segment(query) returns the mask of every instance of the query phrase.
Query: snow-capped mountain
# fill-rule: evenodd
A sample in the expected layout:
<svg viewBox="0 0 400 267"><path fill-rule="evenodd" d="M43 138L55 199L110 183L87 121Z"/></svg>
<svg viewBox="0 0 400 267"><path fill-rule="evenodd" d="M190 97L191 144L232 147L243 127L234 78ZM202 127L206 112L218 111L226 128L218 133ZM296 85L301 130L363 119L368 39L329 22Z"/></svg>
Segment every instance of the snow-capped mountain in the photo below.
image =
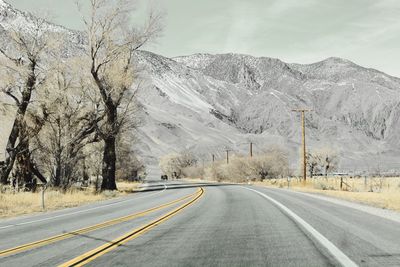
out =
<svg viewBox="0 0 400 267"><path fill-rule="evenodd" d="M306 65L287 63L277 59L236 54L198 54L173 58L168 58L145 51L140 51L136 54L145 71L143 75L147 81L139 93L139 99L143 106L144 123L139 132L140 143L136 145L138 152L147 163L156 164L159 157L167 153L187 149L194 150L204 161L211 161L211 153L222 158L226 148L234 151L230 153L247 153L249 141L254 142L254 153L258 153L269 146L278 145L288 150L292 166L297 167L298 150L300 146L300 116L291 109L298 108L308 108L312 110L306 114L307 140L309 148L329 146L340 151L342 170L347 171L357 169L395 169L400 151L399 121L400 109L400 79L385 74L376 70L364 68L348 60L337 58L329 58L320 62ZM0 33L11 29L24 31L29 30L33 19L32 15L14 9L4 1L0 0ZM49 23L49 31L64 32L69 38L71 45L70 53L77 53L85 41L82 34ZM10 118L0 107L1 125L9 125ZM0 131L3 138L7 135L7 126L1 126ZM5 144L0 143L2 151Z"/></svg>
<svg viewBox="0 0 400 267"><path fill-rule="evenodd" d="M158 154L191 147L210 158L209 154L219 152L222 157L224 147L245 153L250 141L254 142L256 151L276 144L286 148L291 153L292 165L295 166L300 140L300 119L298 114L292 111L295 108L308 108L313 110L307 114L306 124L309 147L332 147L340 152L342 159L342 169L350 170L359 169L392 169L396 167L396 157L399 151L399 130L398 115L400 111L400 79L385 74L376 70L364 68L344 59L330 58L310 65L289 64L276 59L235 54L222 54L218 55L200 54L169 59L147 52L142 52L143 61L148 67L153 87L146 89L146 95L140 95L147 111L150 123L143 127L143 134L150 138L147 143L151 149L169 149Z"/></svg>
<svg viewBox="0 0 400 267"><path fill-rule="evenodd" d="M38 18L30 13L21 11L14 8L8 3L3 0L0 0L0 31L1 43L7 43L9 37L2 33L12 31L25 33L34 32L40 34L47 32L59 34L58 38L62 38L65 43L65 48L64 55L68 56L73 54L82 49L85 42L85 36L82 32L70 30L63 27ZM38 24L44 24L40 26L40 31L38 31Z"/></svg>

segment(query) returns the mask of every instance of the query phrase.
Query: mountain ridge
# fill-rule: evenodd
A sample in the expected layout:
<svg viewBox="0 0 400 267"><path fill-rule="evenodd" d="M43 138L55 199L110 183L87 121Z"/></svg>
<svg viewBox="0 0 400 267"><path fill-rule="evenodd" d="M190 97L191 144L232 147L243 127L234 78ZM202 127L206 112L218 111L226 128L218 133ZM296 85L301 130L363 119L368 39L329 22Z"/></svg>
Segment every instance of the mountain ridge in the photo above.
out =
<svg viewBox="0 0 400 267"><path fill-rule="evenodd" d="M138 131L139 142L136 146L139 155L149 164L157 164L159 156L189 148L205 160L211 160L211 153L223 158L224 149L230 149L239 153L246 153L247 147L246 143L253 142L255 153L260 152L269 146L278 145L288 150L290 160L293 168L297 167L298 150L300 145L300 120L297 114L291 111L295 108L309 108L314 111L307 115L306 124L310 149L326 146L332 147L340 153L342 160L342 169L347 170L353 167L362 169L383 167L390 169L397 168L396 159L400 149L399 119L400 111L400 79L371 68L365 68L345 59L334 57L310 64L287 63L279 59L231 53L217 54L198 53L192 55L169 58L146 51L137 51L136 56L143 69L142 77L147 82L139 91L138 98L143 106L144 124ZM82 33L51 25L71 37L71 54L78 53L85 41ZM9 16L6 20L1 12L4 1L0 0L0 31L6 31L15 24ZM19 21L29 22L28 12L16 12ZM1 129L1 136L7 136L7 129ZM11 119L3 115L2 121ZM7 9L14 9L8 4ZM5 145L0 144L0 150Z"/></svg>

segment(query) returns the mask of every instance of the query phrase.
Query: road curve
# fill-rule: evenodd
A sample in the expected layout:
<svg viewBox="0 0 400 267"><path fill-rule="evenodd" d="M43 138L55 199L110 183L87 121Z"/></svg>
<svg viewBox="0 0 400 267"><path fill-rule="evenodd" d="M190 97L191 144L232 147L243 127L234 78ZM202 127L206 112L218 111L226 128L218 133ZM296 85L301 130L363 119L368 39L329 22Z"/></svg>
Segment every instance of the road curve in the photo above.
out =
<svg viewBox="0 0 400 267"><path fill-rule="evenodd" d="M103 246L107 246L119 238L168 214L193 199L200 187L204 188L204 195L179 212L156 224L141 234L86 262L86 266L342 266L400 266L400 226L398 222L370 214L357 209L286 190L249 186L214 184L199 184L176 182L167 184L168 190L161 191L166 187L155 184L147 185L148 189L160 189L162 190L138 193L126 198L40 215L0 221L0 251L55 235L73 232L83 227L87 227L163 205L187 197L184 200L134 218L59 241L6 256L0 256L0 266L51 266L64 264L87 253Z"/></svg>

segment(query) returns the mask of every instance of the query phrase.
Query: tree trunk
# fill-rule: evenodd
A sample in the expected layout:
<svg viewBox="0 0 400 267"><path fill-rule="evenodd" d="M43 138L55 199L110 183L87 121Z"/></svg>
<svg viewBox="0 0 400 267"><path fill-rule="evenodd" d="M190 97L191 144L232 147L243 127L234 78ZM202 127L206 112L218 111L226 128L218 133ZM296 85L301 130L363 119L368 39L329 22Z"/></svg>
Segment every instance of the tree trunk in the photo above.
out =
<svg viewBox="0 0 400 267"><path fill-rule="evenodd" d="M33 191L35 186L33 174L31 170L31 157L29 147L29 139L26 135L25 129L21 129L20 136L20 142L17 147L15 175L16 180L20 183L19 185L27 191Z"/></svg>
<svg viewBox="0 0 400 267"><path fill-rule="evenodd" d="M61 143L62 130L61 125L61 119L59 115L56 120L56 124L57 128L55 131L56 137L56 157L55 155L56 160L55 173L53 179L53 186L56 187L60 187L62 178L63 162L62 157L63 149Z"/></svg>
<svg viewBox="0 0 400 267"><path fill-rule="evenodd" d="M26 86L22 93L22 100L18 106L16 118L15 118L11 132L8 139L6 150L7 150L7 154L4 165L0 171L0 182L3 184L7 184L9 175L14 165L17 154L15 150L15 145L17 140L20 135L20 128L23 127L23 123L27 108L31 98L32 92L35 88L36 80L35 70L36 70L36 61L31 61L29 68L30 72L28 78L26 82Z"/></svg>
<svg viewBox="0 0 400 267"><path fill-rule="evenodd" d="M102 81L99 77L97 72L93 61L91 73L95 81L101 95L105 110L106 120L106 131L102 133L102 138L104 142L104 149L102 167L102 179L101 190L117 190L115 179L116 165L116 137L119 130L117 125L118 123L118 113L117 109L118 105L114 102L110 93L110 88L107 89L106 85Z"/></svg>
<svg viewBox="0 0 400 267"><path fill-rule="evenodd" d="M101 190L115 190L117 189L115 180L116 162L116 140L114 136L108 136L104 141L104 148L102 168L102 176L103 178L101 186Z"/></svg>
<svg viewBox="0 0 400 267"><path fill-rule="evenodd" d="M8 140L6 149L7 153L4 166L1 170L1 179L0 179L2 184L7 184L9 175L14 165L15 160L17 155L17 153L15 145L18 138L20 134L20 130L26 109L26 105L21 104L18 108L17 115L14 121L14 123Z"/></svg>
<svg viewBox="0 0 400 267"><path fill-rule="evenodd" d="M61 160L59 156L57 156L55 170L55 174L54 174L52 183L54 187L60 187L61 183L61 175L62 165Z"/></svg>

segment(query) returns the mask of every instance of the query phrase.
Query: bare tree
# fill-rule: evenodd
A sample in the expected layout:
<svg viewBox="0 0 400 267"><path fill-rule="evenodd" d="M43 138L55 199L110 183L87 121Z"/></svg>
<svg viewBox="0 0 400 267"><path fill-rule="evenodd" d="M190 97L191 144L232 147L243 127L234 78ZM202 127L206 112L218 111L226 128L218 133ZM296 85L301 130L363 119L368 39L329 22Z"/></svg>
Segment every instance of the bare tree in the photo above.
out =
<svg viewBox="0 0 400 267"><path fill-rule="evenodd" d="M310 178L313 178L314 174L320 172L320 168L321 162L320 155L317 153L308 152L306 158L307 156L307 167L309 172ZM302 162L301 163L302 165Z"/></svg>
<svg viewBox="0 0 400 267"><path fill-rule="evenodd" d="M32 109L27 112L24 119L20 125L20 133L15 150L17 151L16 156L12 182L15 188L30 191L36 191L36 181L34 178L35 175L43 184L48 182L37 166L37 162L33 156L35 150L32 146L32 140L38 136L42 129L48 115L46 110L43 106L33 110Z"/></svg>
<svg viewBox="0 0 400 267"><path fill-rule="evenodd" d="M205 174L204 176L219 181L225 180L229 181L242 182L250 180L260 180L283 177L289 175L289 164L287 156L284 150L283 150L278 147L274 147L265 150L260 154L251 158L244 156L237 155L233 156L229 164L225 164L225 161L218 161L208 165L204 170Z"/></svg>
<svg viewBox="0 0 400 267"><path fill-rule="evenodd" d="M90 72L94 82L101 96L105 114L105 121L98 130L100 136L104 143L101 190L116 190L115 176L117 155L116 154L116 140L124 120L120 113L126 114L125 109L121 106L124 100L129 104L126 100L134 97L134 94L129 96L130 89L136 77L134 57L134 52L139 49L159 34L161 29L160 25L161 15L151 12L145 25L141 28L129 26L129 15L132 10L132 1L128 0L90 0L91 13L89 17L83 19L87 27L88 41L88 52L91 64Z"/></svg>
<svg viewBox="0 0 400 267"><path fill-rule="evenodd" d="M86 78L79 73L81 69L82 65L79 59L75 58L70 58L58 63L52 67L53 71L49 75L42 91L38 97L43 105L45 106L48 114L43 131L36 139L36 144L38 147L38 154L51 177L51 181L53 186L66 188L78 180L81 175L76 167L79 162L84 162L85 156L83 152L84 147L99 140L96 129L99 122L103 119L104 115L102 111L98 110L97 97L90 94L92 90Z"/></svg>
<svg viewBox="0 0 400 267"><path fill-rule="evenodd" d="M327 177L328 173L331 171L337 170L339 163L339 158L338 153L334 150L330 148L326 148L321 151L323 161L322 168L323 166L325 176Z"/></svg>
<svg viewBox="0 0 400 267"><path fill-rule="evenodd" d="M338 167L339 161L339 157L337 152L333 149L328 147L327 147L316 149L307 154L307 162L311 177L317 172L322 172L323 170L323 174L324 174L326 178L329 172L337 169Z"/></svg>
<svg viewBox="0 0 400 267"><path fill-rule="evenodd" d="M198 159L196 157L190 150L186 149L182 151L181 150L179 159L181 166L186 167L193 166L197 164L198 163Z"/></svg>
<svg viewBox="0 0 400 267"><path fill-rule="evenodd" d="M197 163L197 159L195 157L190 151L186 150L185 150L180 153L174 153L168 154L162 157L159 164L160 168L164 173L165 174L169 175L172 177L176 178L180 178L183 172L183 169L189 167L193 166Z"/></svg>
<svg viewBox="0 0 400 267"><path fill-rule="evenodd" d="M93 184L96 192L99 192L101 188L101 178L102 160L102 156L103 146L101 142L97 142L85 147L83 150L85 155L85 158L86 170L89 180L88 182Z"/></svg>
<svg viewBox="0 0 400 267"><path fill-rule="evenodd" d="M285 152L281 148L276 147L269 149L265 150L263 154L255 157L248 163L253 172L252 176L258 178L262 180L269 178L276 178L276 177L288 175L289 171L289 166L287 156Z"/></svg>
<svg viewBox="0 0 400 267"><path fill-rule="evenodd" d="M16 169L23 176L27 184L31 179L31 175L27 169L27 165L30 171L34 171L37 176L43 177L36 168L31 159L31 154L29 146L30 137L26 125L26 117L33 93L38 88L45 78L45 74L46 70L43 63L46 52L50 48L51 44L48 32L46 28L46 20L39 18L33 18L34 29L29 31L16 30L2 33L2 38L9 41L3 43L0 48L0 55L2 59L2 74L6 75L8 79L2 80L1 90L14 101L16 108L16 114L10 135L9 135L6 148L6 159L0 171L0 182L5 185L8 181L9 175L18 156L17 163L22 165Z"/></svg>
<svg viewBox="0 0 400 267"><path fill-rule="evenodd" d="M116 167L116 178L119 180L128 180L133 181L131 180L139 179L139 175L145 173L145 167L143 163L135 154L136 154L133 149L133 145L136 141L133 135L126 132L120 135L117 141L117 149L118 157Z"/></svg>

